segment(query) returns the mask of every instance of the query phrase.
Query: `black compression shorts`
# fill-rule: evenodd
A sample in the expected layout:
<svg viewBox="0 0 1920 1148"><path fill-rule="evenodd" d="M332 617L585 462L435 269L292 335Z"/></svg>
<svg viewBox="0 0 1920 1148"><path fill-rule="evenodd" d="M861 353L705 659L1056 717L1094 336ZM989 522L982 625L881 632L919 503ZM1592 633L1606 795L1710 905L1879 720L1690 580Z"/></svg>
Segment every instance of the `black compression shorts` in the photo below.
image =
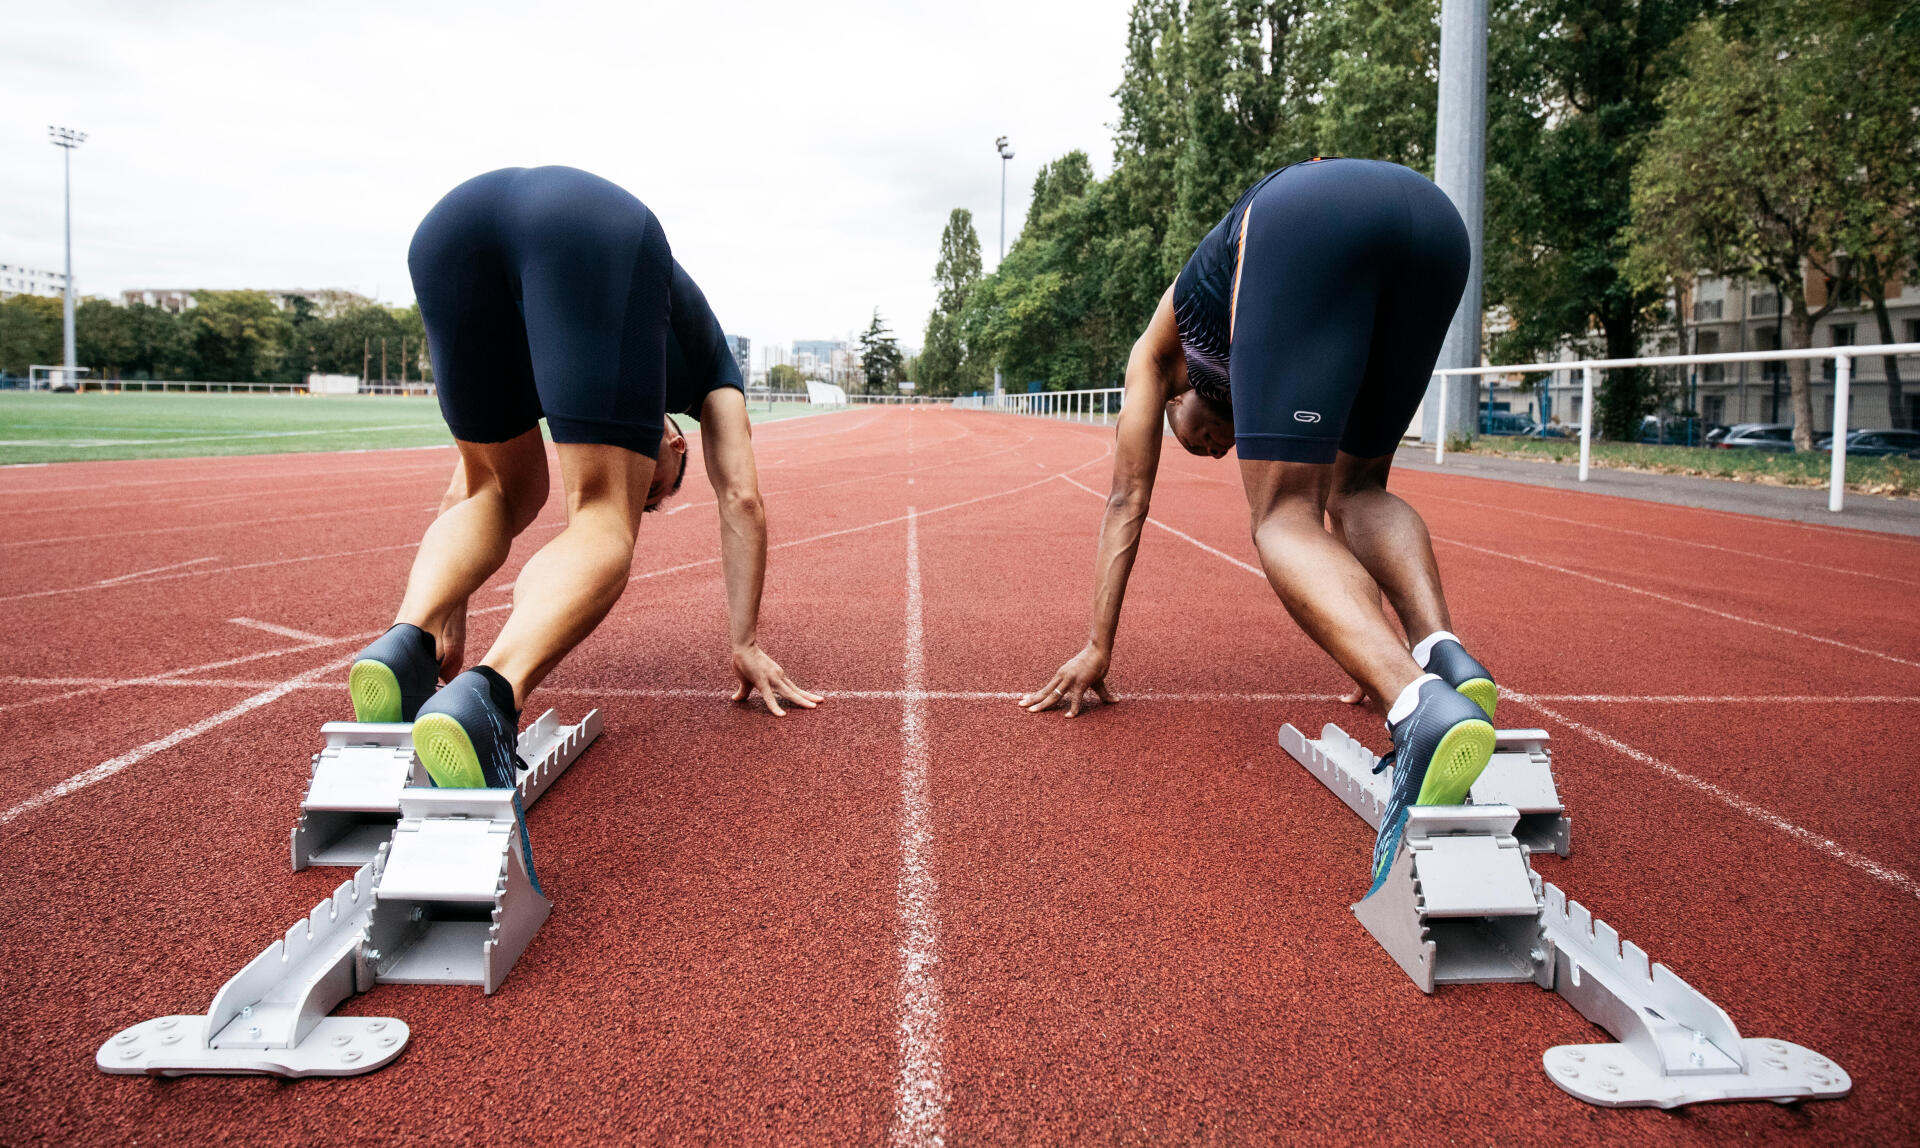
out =
<svg viewBox="0 0 1920 1148"><path fill-rule="evenodd" d="M479 443L505 442L535 427L544 414L554 442L616 445L657 459L664 427L672 253L657 218L636 197L604 179L569 167L508 168L472 178L446 195L418 226L409 251L409 266L424 320L441 410L456 439Z"/></svg>
<svg viewBox="0 0 1920 1148"><path fill-rule="evenodd" d="M1469 248L1465 227L1451 201L1432 183L1400 165L1357 159L1328 159L1295 165L1262 182L1238 208L1239 249L1231 292L1229 379L1238 454L1244 459L1331 463L1339 450L1366 459L1392 454L1421 401L1469 272Z"/></svg>

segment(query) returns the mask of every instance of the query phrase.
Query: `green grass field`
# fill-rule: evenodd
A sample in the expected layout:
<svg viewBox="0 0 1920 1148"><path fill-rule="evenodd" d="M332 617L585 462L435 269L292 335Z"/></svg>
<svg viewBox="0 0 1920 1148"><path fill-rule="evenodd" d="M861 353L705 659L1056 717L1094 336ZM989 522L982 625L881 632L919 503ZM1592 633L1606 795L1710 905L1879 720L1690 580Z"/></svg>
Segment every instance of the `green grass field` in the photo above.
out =
<svg viewBox="0 0 1920 1148"><path fill-rule="evenodd" d="M416 397L99 393L67 394L0 392L0 464L49 463L82 460L166 458L420 447L452 442L434 399ZM806 404L782 404L773 411L752 410L754 422L818 413Z"/></svg>

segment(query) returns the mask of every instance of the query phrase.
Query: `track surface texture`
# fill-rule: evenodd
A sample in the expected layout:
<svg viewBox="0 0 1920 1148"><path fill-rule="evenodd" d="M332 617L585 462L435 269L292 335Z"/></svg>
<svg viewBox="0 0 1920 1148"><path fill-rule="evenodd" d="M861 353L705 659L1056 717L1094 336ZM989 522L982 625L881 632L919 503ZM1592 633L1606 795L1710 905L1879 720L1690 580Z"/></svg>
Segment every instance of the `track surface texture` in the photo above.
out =
<svg viewBox="0 0 1920 1148"><path fill-rule="evenodd" d="M531 703L571 719L598 705L607 731L529 816L541 875L557 909L500 991L382 985L341 1011L404 1017L415 1037L393 1066L346 1080L105 1077L92 1064L101 1041L142 1018L202 1010L223 981L343 879L344 870L287 871L287 841L324 721L347 717L344 659L388 622L414 547L447 479L448 455L432 451L85 464L0 472L3 768L0 772L0 1140L20 1142L366 1143L478 1141L879 1143L1115 1141L1577 1143L1911 1143L1920 1109L1920 835L1909 808L1920 769L1908 732L1920 716L1920 541L1447 475L1401 474L1394 483L1429 519L1459 630L1508 688L1500 725L1546 727L1576 834L1572 858L1539 857L1539 870L1727 1009L1745 1034L1790 1039L1834 1057L1856 1082L1841 1102L1607 1111L1571 1099L1541 1072L1546 1047L1608 1039L1556 996L1522 984L1417 991L1348 912L1365 887L1372 833L1275 745L1276 727L1338 721L1380 750L1379 721L1338 702L1344 678L1295 628L1256 573L1236 466L1168 451L1110 679L1122 700L1069 721L1012 705L1080 646L1111 430L980 412L894 408L783 422L756 430L772 535L763 644L826 703L781 719L725 699L727 656L714 505L698 466L668 513L647 517L626 597ZM557 495L473 608L471 653L500 625L514 572L565 513Z"/></svg>

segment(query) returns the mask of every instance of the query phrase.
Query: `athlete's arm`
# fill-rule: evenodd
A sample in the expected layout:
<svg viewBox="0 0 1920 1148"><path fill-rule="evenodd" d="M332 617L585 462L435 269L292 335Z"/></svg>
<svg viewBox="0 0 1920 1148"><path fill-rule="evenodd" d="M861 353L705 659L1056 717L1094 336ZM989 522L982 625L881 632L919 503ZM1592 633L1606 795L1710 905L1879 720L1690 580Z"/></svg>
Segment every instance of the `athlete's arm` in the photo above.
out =
<svg viewBox="0 0 1920 1148"><path fill-rule="evenodd" d="M1126 372L1124 401L1119 422L1111 488L1102 520L1095 572L1092 618L1087 645L1060 668L1042 688L1019 699L1018 705L1038 713L1064 701L1068 718L1078 714L1089 689L1105 703L1114 701L1105 681L1126 588L1148 512L1162 446L1165 406L1176 380L1181 351L1169 287L1144 334L1134 344Z"/></svg>
<svg viewBox="0 0 1920 1148"><path fill-rule="evenodd" d="M715 492L720 520L721 552L729 609L732 670L738 681L732 700L743 701L757 688L773 715L783 716L782 700L809 709L823 699L800 688L757 643L757 625L766 565L766 519L758 486L749 419L742 392L731 387L717 387L707 395L701 410L701 444L706 470Z"/></svg>

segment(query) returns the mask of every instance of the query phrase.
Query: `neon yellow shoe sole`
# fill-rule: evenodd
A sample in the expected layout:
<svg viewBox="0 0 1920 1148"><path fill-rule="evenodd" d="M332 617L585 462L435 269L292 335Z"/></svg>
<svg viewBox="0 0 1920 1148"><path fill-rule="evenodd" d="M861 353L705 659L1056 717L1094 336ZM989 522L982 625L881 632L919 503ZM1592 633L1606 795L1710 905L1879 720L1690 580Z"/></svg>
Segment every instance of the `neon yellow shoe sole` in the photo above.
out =
<svg viewBox="0 0 1920 1148"><path fill-rule="evenodd" d="M448 715L435 713L422 717L413 724L412 738L415 752L437 786L445 788L487 788L487 783L472 742L458 721Z"/></svg>
<svg viewBox="0 0 1920 1148"><path fill-rule="evenodd" d="M1428 766L1416 805L1458 805L1464 802L1472 785L1488 764L1496 744L1496 732L1490 723L1471 719L1454 726L1441 739Z"/></svg>
<svg viewBox="0 0 1920 1148"><path fill-rule="evenodd" d="M1498 688L1494 682L1485 678L1473 678L1457 687L1457 691L1476 703L1486 714L1489 721L1494 720L1498 697Z"/></svg>
<svg viewBox="0 0 1920 1148"><path fill-rule="evenodd" d="M349 673L348 687L356 722L371 722L389 723L402 721L402 696L399 684L392 670L382 662L371 660L363 660L355 662Z"/></svg>

